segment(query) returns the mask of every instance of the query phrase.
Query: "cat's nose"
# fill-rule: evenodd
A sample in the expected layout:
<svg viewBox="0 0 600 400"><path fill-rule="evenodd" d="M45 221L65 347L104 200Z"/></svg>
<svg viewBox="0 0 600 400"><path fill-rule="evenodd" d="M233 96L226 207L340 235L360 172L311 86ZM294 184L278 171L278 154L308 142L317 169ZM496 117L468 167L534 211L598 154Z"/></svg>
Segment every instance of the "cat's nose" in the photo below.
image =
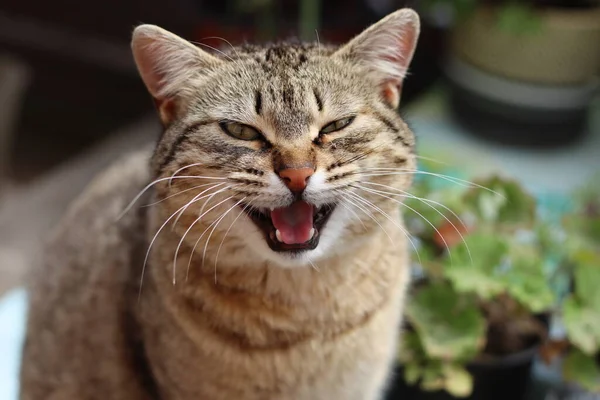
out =
<svg viewBox="0 0 600 400"><path fill-rule="evenodd" d="M291 191L295 193L299 193L303 191L306 187L309 179L315 172L313 168L287 168L277 172L286 185Z"/></svg>

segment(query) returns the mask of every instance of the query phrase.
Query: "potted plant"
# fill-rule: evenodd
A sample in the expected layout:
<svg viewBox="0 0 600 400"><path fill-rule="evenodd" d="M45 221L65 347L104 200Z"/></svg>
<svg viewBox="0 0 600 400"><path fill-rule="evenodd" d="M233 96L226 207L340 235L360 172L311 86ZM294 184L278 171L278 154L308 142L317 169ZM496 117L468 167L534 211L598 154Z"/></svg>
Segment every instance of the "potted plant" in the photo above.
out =
<svg viewBox="0 0 600 400"><path fill-rule="evenodd" d="M522 398L527 387L532 363L537 347L546 337L548 324L545 314L554 304L554 296L544 270L541 244L535 234L536 220L536 202L515 182L493 176L474 188L452 187L434 187L431 180L417 181L413 190L414 197L407 199L407 227L417 239L414 259L419 265L419 273L408 301L406 315L407 325L399 355L398 375L388 398L415 399L442 399L463 398L493 400Z"/></svg>
<svg viewBox="0 0 600 400"><path fill-rule="evenodd" d="M561 144L571 141L584 131L588 108L595 91L600 70L600 0L427 0L428 10L439 15L441 11L455 16L449 43L449 57L444 67L450 83L453 108L458 119L472 129L472 133L512 143L535 145Z"/></svg>
<svg viewBox="0 0 600 400"><path fill-rule="evenodd" d="M598 289L600 285L600 186L592 181L588 186L573 195L573 209L564 216L562 222L563 231L559 237L548 235L548 247L560 248L559 256L562 267L560 273L568 276L571 280L570 290L561 299L559 314L563 334L552 339L543 347L542 355L545 362L558 364L561 373L569 391L579 392L584 391L600 395L600 293Z"/></svg>

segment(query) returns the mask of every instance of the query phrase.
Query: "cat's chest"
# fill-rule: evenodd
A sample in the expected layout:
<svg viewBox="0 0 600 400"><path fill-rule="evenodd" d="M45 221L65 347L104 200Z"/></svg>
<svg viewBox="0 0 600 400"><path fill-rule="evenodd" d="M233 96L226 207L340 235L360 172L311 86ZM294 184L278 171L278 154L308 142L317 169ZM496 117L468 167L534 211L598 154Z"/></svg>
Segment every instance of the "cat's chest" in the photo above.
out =
<svg viewBox="0 0 600 400"><path fill-rule="evenodd" d="M400 284L387 303L359 324L335 337L313 339L287 347L263 349L250 349L235 345L231 340L225 339L213 330L189 331L174 323L162 324L149 332L147 345L149 360L164 399L220 399L265 400L374 399L385 381L395 354L403 290Z"/></svg>
<svg viewBox="0 0 600 400"><path fill-rule="evenodd" d="M207 338L205 349L188 347L180 342L170 350L172 358L161 355L163 367L156 371L158 380L166 384L162 389L165 399L205 399L284 400L375 399L371 393L375 387L379 387L387 374L396 340L394 325L384 326L377 322L371 322L342 337L326 342L314 341L289 349L270 350L265 352L235 351L222 349L219 344Z"/></svg>

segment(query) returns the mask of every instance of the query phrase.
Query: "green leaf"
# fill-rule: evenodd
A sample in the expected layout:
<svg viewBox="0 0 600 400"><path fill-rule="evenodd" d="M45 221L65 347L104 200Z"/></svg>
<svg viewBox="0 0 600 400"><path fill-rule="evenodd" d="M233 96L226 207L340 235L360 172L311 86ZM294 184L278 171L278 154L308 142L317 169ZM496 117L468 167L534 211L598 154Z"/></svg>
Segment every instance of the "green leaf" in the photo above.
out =
<svg viewBox="0 0 600 400"><path fill-rule="evenodd" d="M434 391L443 390L445 386L445 382L444 378L442 374L442 367L440 362L436 361L430 361L423 369L421 384L421 388L426 391Z"/></svg>
<svg viewBox="0 0 600 400"><path fill-rule="evenodd" d="M591 392L600 392L600 367L592 356L587 355L577 350L572 350L567 356L563 365L563 374L566 380L577 383L578 384L585 389Z"/></svg>
<svg viewBox="0 0 600 400"><path fill-rule="evenodd" d="M420 362L421 360L425 358L424 351L420 342L418 335L414 332L407 331L402 334L401 344L398 348L398 355L397 359L401 364L416 363Z"/></svg>
<svg viewBox="0 0 600 400"><path fill-rule="evenodd" d="M445 364L443 367L443 374L445 377L445 388L453 397L467 397L471 395L473 388L473 377L463 366L455 364Z"/></svg>
<svg viewBox="0 0 600 400"><path fill-rule="evenodd" d="M480 218L491 223L508 223L518 225L530 226L533 222L535 218L536 203L534 198L529 194L515 181L507 180L496 176L476 183L488 189L474 188L467 192L464 198L465 203L471 206Z"/></svg>
<svg viewBox="0 0 600 400"><path fill-rule="evenodd" d="M594 251L590 249L581 249L574 253L571 260L576 264L574 275L575 290L578 298L581 302L590 306L600 308L600 283L600 252Z"/></svg>
<svg viewBox="0 0 600 400"><path fill-rule="evenodd" d="M533 274L519 270L511 272L505 276L504 280L506 284L507 292L526 309L534 313L540 313L549 310L553 305L555 301L555 296L545 277L541 274Z"/></svg>
<svg viewBox="0 0 600 400"><path fill-rule="evenodd" d="M423 374L423 368L416 364L411 363L404 365L404 379L407 384L412 386L418 383L421 378Z"/></svg>
<svg viewBox="0 0 600 400"><path fill-rule="evenodd" d="M449 285L442 283L437 283L421 288L410 301L407 307L407 318L417 332L424 350L428 357L444 360L466 360L475 356L484 345L486 332L485 321L475 303L469 298L456 293Z"/></svg>
<svg viewBox="0 0 600 400"><path fill-rule="evenodd" d="M502 276L502 280L508 293L523 306L528 310L535 313L546 311L551 308L555 301L555 297L543 269L542 256L536 248L532 246L522 245L512 245L510 253L510 266Z"/></svg>
<svg viewBox="0 0 600 400"><path fill-rule="evenodd" d="M507 251L507 243L501 238L491 234L473 233L465 237L465 242L454 247L451 252L452 256L445 259L445 274L457 291L476 294L483 299L489 299L504 291L504 284L498 277L496 271Z"/></svg>
<svg viewBox="0 0 600 400"><path fill-rule="evenodd" d="M591 356L595 355L600 349L600 309L588 305L582 304L576 297L572 296L565 300L563 307L563 319L569 340L583 352Z"/></svg>

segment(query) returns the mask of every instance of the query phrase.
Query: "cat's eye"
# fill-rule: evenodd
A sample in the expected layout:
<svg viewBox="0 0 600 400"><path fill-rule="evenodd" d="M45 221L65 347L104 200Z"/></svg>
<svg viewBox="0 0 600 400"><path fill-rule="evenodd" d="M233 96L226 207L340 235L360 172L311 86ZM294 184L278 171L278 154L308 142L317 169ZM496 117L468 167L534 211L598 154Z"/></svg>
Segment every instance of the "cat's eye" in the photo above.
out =
<svg viewBox="0 0 600 400"><path fill-rule="evenodd" d="M352 123L354 119L354 115L349 117L343 118L330 123L322 128L320 131L321 134L326 134L334 132L342 129L346 127Z"/></svg>
<svg viewBox="0 0 600 400"><path fill-rule="evenodd" d="M252 127L247 125L235 122L228 121L224 121L220 123L221 128L229 135L233 137L241 140L250 141L258 139L262 136L259 131Z"/></svg>

